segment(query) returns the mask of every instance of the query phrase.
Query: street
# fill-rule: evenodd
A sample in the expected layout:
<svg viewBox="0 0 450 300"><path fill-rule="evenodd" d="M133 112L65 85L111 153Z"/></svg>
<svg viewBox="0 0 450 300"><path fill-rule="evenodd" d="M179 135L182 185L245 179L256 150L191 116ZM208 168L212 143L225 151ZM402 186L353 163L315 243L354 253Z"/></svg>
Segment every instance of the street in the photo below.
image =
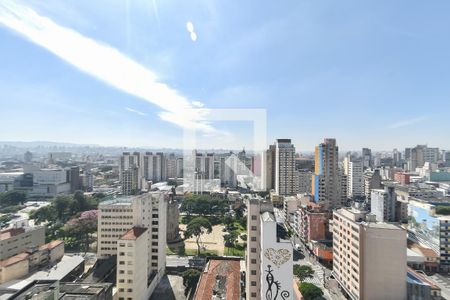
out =
<svg viewBox="0 0 450 300"><path fill-rule="evenodd" d="M331 274L331 270L322 265L317 261L315 257L297 236L294 233L291 238L291 242L294 248L294 259L293 263L299 265L307 265L311 267L314 271L313 277L305 279L305 282L311 283L321 288L324 293L324 298L326 299L339 300L346 299L340 290L339 286L336 280L330 278ZM285 219L283 211L277 208L274 209L274 214L278 222L285 222ZM295 249L295 245L300 245L300 252Z"/></svg>

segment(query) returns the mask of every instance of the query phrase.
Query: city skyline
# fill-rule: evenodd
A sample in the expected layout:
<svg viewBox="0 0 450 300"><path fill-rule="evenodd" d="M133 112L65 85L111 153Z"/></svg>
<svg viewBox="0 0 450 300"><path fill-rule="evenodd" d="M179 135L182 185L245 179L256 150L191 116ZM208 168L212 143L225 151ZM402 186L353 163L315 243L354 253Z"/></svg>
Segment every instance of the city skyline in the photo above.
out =
<svg viewBox="0 0 450 300"><path fill-rule="evenodd" d="M444 118L450 104L446 99L450 94L445 84L450 75L447 57L450 46L443 37L448 36L449 21L444 13L450 5L442 1L432 6L403 2L382 1L368 5L349 0L348 5L301 2L291 2L282 6L267 2L258 7L258 14L251 13L255 8L250 4L200 1L193 5L170 2L118 2L107 6L89 1L64 2L54 1L1 1L0 6L0 37L4 42L0 48L2 58L0 73L3 107L1 140L28 141L38 140L112 146L181 148L182 128L197 128L202 136L199 148L250 149L251 125L245 122L228 123L222 122L206 123L191 115L185 116L183 108L264 108L267 112L268 143L279 137L291 138L298 151L311 151L325 137L335 137L341 150L367 148L378 150L403 149L420 143L449 150L450 144L442 138L450 129L450 122ZM26 120L27 127L17 126L21 120ZM123 74L118 74L112 62L116 63ZM403 13L407 4L408 14Z"/></svg>

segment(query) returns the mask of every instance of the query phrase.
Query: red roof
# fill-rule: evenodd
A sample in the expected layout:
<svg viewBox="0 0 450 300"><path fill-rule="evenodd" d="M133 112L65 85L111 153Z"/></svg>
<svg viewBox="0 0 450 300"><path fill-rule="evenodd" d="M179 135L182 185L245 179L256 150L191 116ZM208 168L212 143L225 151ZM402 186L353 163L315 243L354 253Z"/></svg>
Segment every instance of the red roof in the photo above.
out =
<svg viewBox="0 0 450 300"><path fill-rule="evenodd" d="M439 256L435 251L429 248L426 248L419 245L415 245L411 248L414 248L421 252L425 257L436 258L440 257Z"/></svg>
<svg viewBox="0 0 450 300"><path fill-rule="evenodd" d="M29 254L28 254L24 252L16 255L4 260L0 260L0 267L6 267L14 264L25 260L28 258Z"/></svg>
<svg viewBox="0 0 450 300"><path fill-rule="evenodd" d="M25 229L23 228L12 228L8 229L5 230L1 231L0 232L0 240L5 240L20 234L25 232Z"/></svg>
<svg viewBox="0 0 450 300"><path fill-rule="evenodd" d="M50 250L55 248L61 244L64 243L63 241L59 240L55 240L53 241L52 241L46 244L40 246L39 249L42 250L46 249Z"/></svg>
<svg viewBox="0 0 450 300"><path fill-rule="evenodd" d="M138 227L133 227L124 234L120 239L125 240L135 240L139 237L147 230L146 228Z"/></svg>
<svg viewBox="0 0 450 300"><path fill-rule="evenodd" d="M240 300L240 263L239 259L216 259L218 258L209 260L199 280L195 294L194 300L208 300L212 299L213 291L219 292L222 296L226 296L226 300Z"/></svg>

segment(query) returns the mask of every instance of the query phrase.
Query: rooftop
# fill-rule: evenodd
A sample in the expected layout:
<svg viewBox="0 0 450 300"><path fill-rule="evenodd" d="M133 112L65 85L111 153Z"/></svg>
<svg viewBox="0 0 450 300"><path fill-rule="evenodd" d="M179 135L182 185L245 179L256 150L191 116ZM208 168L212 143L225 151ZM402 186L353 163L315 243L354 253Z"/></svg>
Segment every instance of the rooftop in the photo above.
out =
<svg viewBox="0 0 450 300"><path fill-rule="evenodd" d="M146 228L138 227L133 227L124 234L120 239L123 240L135 240L141 236L147 230Z"/></svg>
<svg viewBox="0 0 450 300"><path fill-rule="evenodd" d="M53 249L61 244L65 243L64 242L60 240L55 240L53 241L52 241L39 247L39 250L49 249L49 250Z"/></svg>
<svg viewBox="0 0 450 300"><path fill-rule="evenodd" d="M0 240L5 240L23 233L25 232L25 229L23 228L11 228L9 229L8 229L0 231Z"/></svg>
<svg viewBox="0 0 450 300"><path fill-rule="evenodd" d="M261 220L264 222L276 222L276 220L274 214L270 212L264 212L261 216Z"/></svg>
<svg viewBox="0 0 450 300"><path fill-rule="evenodd" d="M27 259L29 255L28 253L22 253L18 254L9 258L0 261L0 267L5 267L10 266L19 262L23 261Z"/></svg>
<svg viewBox="0 0 450 300"><path fill-rule="evenodd" d="M228 300L239 300L241 287L240 284L240 258L215 258L209 260L205 267L200 277L194 297L195 300L225 299Z"/></svg>

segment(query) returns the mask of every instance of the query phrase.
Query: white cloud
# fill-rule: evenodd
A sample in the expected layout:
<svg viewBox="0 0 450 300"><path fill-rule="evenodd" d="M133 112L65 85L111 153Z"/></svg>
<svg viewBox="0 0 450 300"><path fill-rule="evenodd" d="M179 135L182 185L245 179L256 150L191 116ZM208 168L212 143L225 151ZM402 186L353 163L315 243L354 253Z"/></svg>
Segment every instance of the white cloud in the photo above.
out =
<svg viewBox="0 0 450 300"><path fill-rule="evenodd" d="M186 25L187 31L190 33L194 32L194 27L192 22L188 21Z"/></svg>
<svg viewBox="0 0 450 300"><path fill-rule="evenodd" d="M192 101L192 105L195 107L201 107L199 108L204 107L204 104L202 102L198 101Z"/></svg>
<svg viewBox="0 0 450 300"><path fill-rule="evenodd" d="M195 32L191 32L190 35L191 40L195 42L197 39L197 34Z"/></svg>
<svg viewBox="0 0 450 300"><path fill-rule="evenodd" d="M389 125L388 128L393 129L401 128L415 124L425 120L429 117L426 116L422 116L418 117L409 119L403 120L398 121Z"/></svg>
<svg viewBox="0 0 450 300"><path fill-rule="evenodd" d="M147 113L142 112L128 107L125 107L125 111L126 109L127 111L135 113L142 116L147 116Z"/></svg>
<svg viewBox="0 0 450 300"><path fill-rule="evenodd" d="M169 121L184 128L206 129L208 132L214 129L210 125L199 121L197 114L192 111L186 114L185 111L193 108L190 101L166 84L159 82L157 76L151 71L112 47L82 35L74 30L61 26L50 19L40 15L30 8L9 0L1 0L0 5L0 23L9 28L21 34L36 44L46 49L80 70L122 91L135 96L160 107L164 111L158 115L164 120Z"/></svg>

